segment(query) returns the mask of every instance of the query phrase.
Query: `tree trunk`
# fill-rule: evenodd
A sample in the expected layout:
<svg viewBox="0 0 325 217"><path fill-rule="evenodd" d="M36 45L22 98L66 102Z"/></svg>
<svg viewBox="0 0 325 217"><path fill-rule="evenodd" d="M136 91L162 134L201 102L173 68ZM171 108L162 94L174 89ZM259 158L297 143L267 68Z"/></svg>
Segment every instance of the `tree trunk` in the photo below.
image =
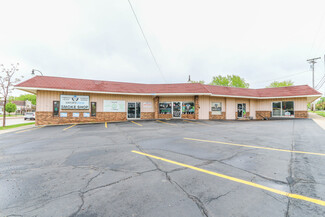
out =
<svg viewBox="0 0 325 217"><path fill-rule="evenodd" d="M3 127L5 127L6 123L6 109L5 111L6 103L6 98L4 98L4 105L3 118Z"/></svg>

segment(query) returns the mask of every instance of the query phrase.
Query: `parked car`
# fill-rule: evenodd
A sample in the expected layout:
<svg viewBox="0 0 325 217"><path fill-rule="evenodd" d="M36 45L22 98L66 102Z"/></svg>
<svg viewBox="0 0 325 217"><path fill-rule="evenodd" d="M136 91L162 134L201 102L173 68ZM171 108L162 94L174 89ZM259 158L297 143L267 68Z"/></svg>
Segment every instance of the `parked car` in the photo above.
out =
<svg viewBox="0 0 325 217"><path fill-rule="evenodd" d="M27 119L31 120L35 120L35 113L33 112L27 112L26 114L25 112L24 120L28 120Z"/></svg>

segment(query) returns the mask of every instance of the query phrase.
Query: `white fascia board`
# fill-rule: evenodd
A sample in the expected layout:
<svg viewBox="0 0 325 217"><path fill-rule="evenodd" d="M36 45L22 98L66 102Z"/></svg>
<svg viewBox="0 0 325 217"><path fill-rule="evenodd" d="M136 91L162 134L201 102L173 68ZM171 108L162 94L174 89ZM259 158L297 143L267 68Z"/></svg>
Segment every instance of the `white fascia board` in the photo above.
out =
<svg viewBox="0 0 325 217"><path fill-rule="evenodd" d="M35 91L39 90L48 91L54 91L71 92L92 93L106 94L127 95L134 95L155 96L170 96L185 95L189 96L198 95L203 95L219 97L232 98L239 98L258 99L264 99L285 98L291 98L312 97L320 97L323 95L304 95L296 96L266 97L262 97L242 96L224 95L220 95L208 93L126 93L114 92L94 91L81 90L59 89L45 88L25 87L15 87L15 89L17 89L27 91Z"/></svg>
<svg viewBox="0 0 325 217"><path fill-rule="evenodd" d="M39 90L44 91L54 91L71 92L90 93L108 94L125 95L135 95L154 96L166 96L185 95L191 96L196 95L212 95L209 93L131 93L113 92L95 91L79 90L61 89L43 88L25 87L15 87L15 89L26 91L31 91L35 90L35 91Z"/></svg>

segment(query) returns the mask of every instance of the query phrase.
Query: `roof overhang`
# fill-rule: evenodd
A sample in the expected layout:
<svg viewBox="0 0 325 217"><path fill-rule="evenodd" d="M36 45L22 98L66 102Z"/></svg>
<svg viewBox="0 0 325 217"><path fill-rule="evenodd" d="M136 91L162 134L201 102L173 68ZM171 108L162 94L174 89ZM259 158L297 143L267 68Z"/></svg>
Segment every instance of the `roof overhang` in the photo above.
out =
<svg viewBox="0 0 325 217"><path fill-rule="evenodd" d="M322 96L321 94L317 95L306 95L290 96L286 96L264 97L245 96L227 95L222 95L207 93L138 93L116 92L94 91L83 90L63 89L46 88L24 87L15 87L16 89L24 91L31 93L36 94L38 90L45 91L52 91L69 92L90 93L104 94L123 95L131 95L152 96L185 96L202 95L218 97L236 98L257 99L268 99L295 98L302 98L306 97L307 99L307 103L313 102L314 101Z"/></svg>

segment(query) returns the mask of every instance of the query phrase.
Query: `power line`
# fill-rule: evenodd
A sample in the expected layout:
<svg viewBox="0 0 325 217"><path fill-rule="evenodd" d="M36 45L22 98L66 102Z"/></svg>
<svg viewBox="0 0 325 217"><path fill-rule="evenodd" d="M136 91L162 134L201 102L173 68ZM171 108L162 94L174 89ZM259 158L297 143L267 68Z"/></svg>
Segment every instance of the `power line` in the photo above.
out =
<svg viewBox="0 0 325 217"><path fill-rule="evenodd" d="M276 78L268 80L253 82L252 84L260 83L264 83L272 81L275 81L281 79L290 77L295 76L295 75L305 73L310 71L308 70L300 72L297 73L294 73L289 75Z"/></svg>
<svg viewBox="0 0 325 217"><path fill-rule="evenodd" d="M145 40L149 50L159 71L162 77L165 82L166 83L167 83L162 71L155 57L147 39L143 30L137 16L133 7L130 1L131 0L128 0L128 2L130 6L137 23Z"/></svg>

